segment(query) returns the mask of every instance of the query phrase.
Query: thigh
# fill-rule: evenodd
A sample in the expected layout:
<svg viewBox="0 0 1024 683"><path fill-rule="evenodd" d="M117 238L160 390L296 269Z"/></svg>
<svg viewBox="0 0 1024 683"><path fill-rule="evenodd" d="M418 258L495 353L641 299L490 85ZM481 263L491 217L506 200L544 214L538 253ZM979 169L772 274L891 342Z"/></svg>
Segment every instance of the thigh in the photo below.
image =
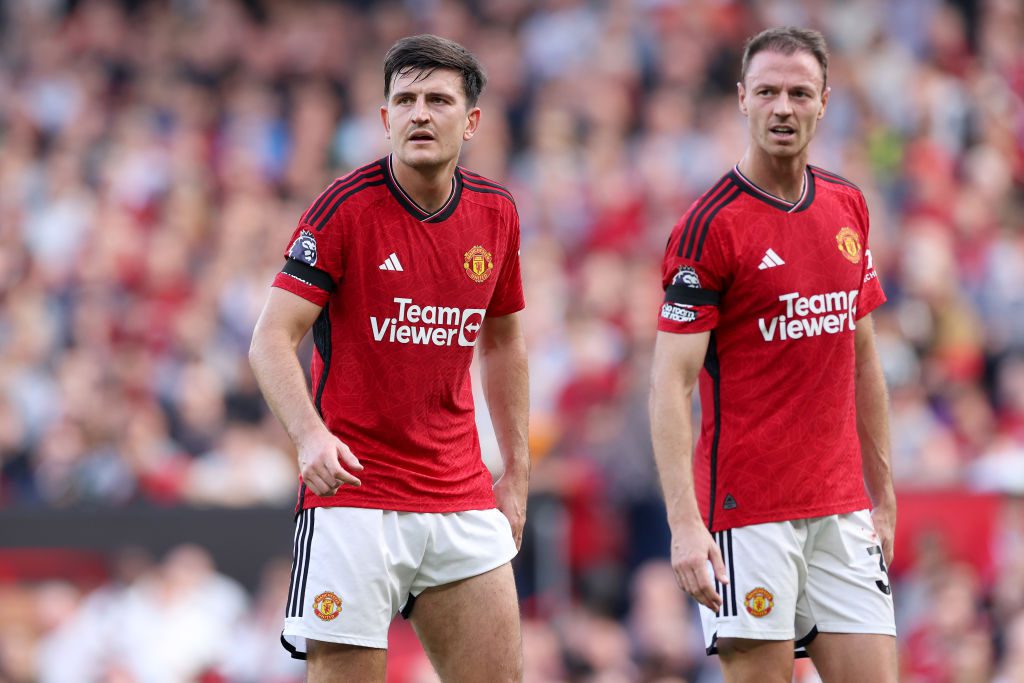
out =
<svg viewBox="0 0 1024 683"><path fill-rule="evenodd" d="M861 511L812 520L807 563L807 581L805 593L807 613L799 615L804 629L812 628L819 634L872 634L891 637L896 635L892 594L877 538L874 533L869 512Z"/></svg>
<svg viewBox="0 0 1024 683"><path fill-rule="evenodd" d="M790 639L786 641L727 638L719 641L719 655L723 676L725 683L791 683L793 674L793 643Z"/></svg>
<svg viewBox="0 0 1024 683"><path fill-rule="evenodd" d="M522 648L518 602L511 565L507 563L477 576L424 590L416 599L411 621L433 665L444 683L516 683L522 680Z"/></svg>
<svg viewBox="0 0 1024 683"><path fill-rule="evenodd" d="M724 603L717 613L700 606L707 654L716 654L720 639L741 639L790 642L789 652L792 659L792 642L796 636L794 628L796 610L805 577L805 568L801 547L806 536L804 523L799 521L752 525L714 533L730 578L729 585L715 585Z"/></svg>
<svg viewBox="0 0 1024 683"><path fill-rule="evenodd" d="M310 640L308 644L306 683L343 683L353 681L364 683L384 683L386 671L386 650L362 647L335 643Z"/></svg>
<svg viewBox="0 0 1024 683"><path fill-rule="evenodd" d="M389 539L393 536L394 514L374 509L350 508L317 508L303 511L298 519L294 543L294 557L282 640L293 656L300 657L306 652L307 641L344 644L364 648L386 649L389 625L412 581L416 559L409 550L413 542L394 548Z"/></svg>
<svg viewBox="0 0 1024 683"><path fill-rule="evenodd" d="M858 683L862 681L871 681L875 683L896 683L898 674L897 650L895 637L888 635L853 633L819 633L815 639L806 646L823 683Z"/></svg>

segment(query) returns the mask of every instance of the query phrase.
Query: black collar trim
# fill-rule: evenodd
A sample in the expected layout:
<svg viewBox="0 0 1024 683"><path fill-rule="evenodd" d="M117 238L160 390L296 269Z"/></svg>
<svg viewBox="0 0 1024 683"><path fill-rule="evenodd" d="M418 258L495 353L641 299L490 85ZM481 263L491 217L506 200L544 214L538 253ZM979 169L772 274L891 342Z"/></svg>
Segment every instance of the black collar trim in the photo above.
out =
<svg viewBox="0 0 1024 683"><path fill-rule="evenodd" d="M803 188L800 198L795 202L789 202L760 188L743 174L737 165L731 170L730 175L739 187L745 192L771 206L787 213L795 213L803 211L810 207L815 197L815 186L814 175L805 167Z"/></svg>
<svg viewBox="0 0 1024 683"><path fill-rule="evenodd" d="M391 156L381 159L380 163L385 172L385 180L389 190L401 206L418 221L430 223L436 223L444 221L452 215L458 206L461 197L463 186L463 179L460 171L457 166L452 181L452 190L447 200L437 211L429 212L416 203L406 191L400 185L394 175L391 164Z"/></svg>

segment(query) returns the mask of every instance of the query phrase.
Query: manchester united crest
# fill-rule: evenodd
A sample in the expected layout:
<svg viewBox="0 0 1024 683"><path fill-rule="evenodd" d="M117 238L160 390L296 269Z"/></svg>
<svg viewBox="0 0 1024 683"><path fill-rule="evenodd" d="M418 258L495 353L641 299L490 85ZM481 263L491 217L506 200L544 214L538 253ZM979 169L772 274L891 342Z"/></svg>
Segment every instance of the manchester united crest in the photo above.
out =
<svg viewBox="0 0 1024 683"><path fill-rule="evenodd" d="M342 610L342 600L334 593L329 591L325 591L316 596L313 603L314 612L319 619L326 621L330 621L338 617Z"/></svg>
<svg viewBox="0 0 1024 683"><path fill-rule="evenodd" d="M848 227L842 227L837 234L836 238L839 251L851 262L856 264L860 262L862 257L862 247L859 235L852 229Z"/></svg>
<svg viewBox="0 0 1024 683"><path fill-rule="evenodd" d="M464 266L468 277L475 282L481 283L488 279L493 269L493 264L492 255L480 245L476 245L464 254Z"/></svg>
<svg viewBox="0 0 1024 683"><path fill-rule="evenodd" d="M744 605L747 611L753 616L759 618L766 616L771 612L774 604L774 598L771 592L762 587L757 587L746 594L744 601Z"/></svg>

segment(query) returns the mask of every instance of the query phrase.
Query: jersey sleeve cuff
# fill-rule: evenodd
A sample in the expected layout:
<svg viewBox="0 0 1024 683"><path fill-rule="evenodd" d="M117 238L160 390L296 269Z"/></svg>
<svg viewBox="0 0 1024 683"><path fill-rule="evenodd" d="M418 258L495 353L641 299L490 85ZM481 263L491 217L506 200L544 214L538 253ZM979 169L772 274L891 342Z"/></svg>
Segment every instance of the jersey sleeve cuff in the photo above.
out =
<svg viewBox="0 0 1024 683"><path fill-rule="evenodd" d="M326 304L329 298L329 293L300 279L296 276L286 272L282 271L275 276L272 286L288 291L314 304L322 307Z"/></svg>
<svg viewBox="0 0 1024 683"><path fill-rule="evenodd" d="M521 299L510 304L492 307L487 310L487 317L499 317L515 313L525 309L525 301Z"/></svg>
<svg viewBox="0 0 1024 683"><path fill-rule="evenodd" d="M713 305L692 306L667 301L662 305L657 329L662 332L666 332L678 334L690 334L708 331L716 328L719 318L719 309Z"/></svg>
<svg viewBox="0 0 1024 683"><path fill-rule="evenodd" d="M858 303L857 310L856 319L859 320L866 316L887 301L887 298L880 288L867 295Z"/></svg>

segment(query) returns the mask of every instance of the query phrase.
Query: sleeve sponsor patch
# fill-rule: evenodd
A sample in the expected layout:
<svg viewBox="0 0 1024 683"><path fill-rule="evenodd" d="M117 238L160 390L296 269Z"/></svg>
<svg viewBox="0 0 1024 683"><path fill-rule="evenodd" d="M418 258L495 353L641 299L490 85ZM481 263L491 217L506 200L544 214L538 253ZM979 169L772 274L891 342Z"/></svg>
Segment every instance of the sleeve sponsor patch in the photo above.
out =
<svg viewBox="0 0 1024 683"><path fill-rule="evenodd" d="M662 305L661 312L661 318L674 322L693 322L697 317L697 311L689 305L667 302Z"/></svg>
<svg viewBox="0 0 1024 683"><path fill-rule="evenodd" d="M300 234L295 240L289 250L288 257L296 261L303 262L311 266L316 265L318 256L317 251L317 244L313 233L308 230L301 230Z"/></svg>

